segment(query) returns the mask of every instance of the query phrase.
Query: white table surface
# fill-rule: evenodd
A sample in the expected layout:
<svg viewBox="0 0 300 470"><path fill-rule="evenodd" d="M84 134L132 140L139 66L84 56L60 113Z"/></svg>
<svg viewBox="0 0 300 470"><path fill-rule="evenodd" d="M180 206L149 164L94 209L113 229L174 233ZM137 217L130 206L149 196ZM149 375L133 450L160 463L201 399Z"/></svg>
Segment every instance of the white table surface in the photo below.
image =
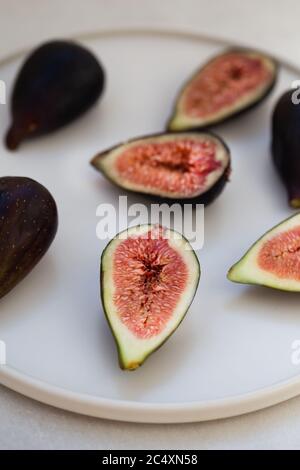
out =
<svg viewBox="0 0 300 470"><path fill-rule="evenodd" d="M0 0L0 57L48 38L66 36L77 33L119 26L145 27L149 26L175 28L200 32L266 49L295 63L300 66L300 34L299 23L300 5L298 0L123 0L16 0ZM35 402L0 386L0 449L163 449L291 449L300 448L300 397L260 412L221 421L181 425L140 425L100 420L64 412Z"/></svg>

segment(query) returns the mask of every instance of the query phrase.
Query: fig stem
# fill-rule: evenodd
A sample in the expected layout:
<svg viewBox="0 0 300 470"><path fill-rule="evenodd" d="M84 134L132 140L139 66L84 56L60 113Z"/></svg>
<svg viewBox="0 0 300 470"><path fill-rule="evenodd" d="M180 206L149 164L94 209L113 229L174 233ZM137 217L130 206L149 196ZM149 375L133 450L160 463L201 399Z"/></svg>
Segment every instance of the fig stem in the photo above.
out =
<svg viewBox="0 0 300 470"><path fill-rule="evenodd" d="M288 202L290 202L290 206L296 209L299 209L300 207L300 198L293 198Z"/></svg>
<svg viewBox="0 0 300 470"><path fill-rule="evenodd" d="M25 135L24 130L13 125L8 131L6 135L5 141L6 145L9 150L16 150L19 146L20 143L23 139Z"/></svg>

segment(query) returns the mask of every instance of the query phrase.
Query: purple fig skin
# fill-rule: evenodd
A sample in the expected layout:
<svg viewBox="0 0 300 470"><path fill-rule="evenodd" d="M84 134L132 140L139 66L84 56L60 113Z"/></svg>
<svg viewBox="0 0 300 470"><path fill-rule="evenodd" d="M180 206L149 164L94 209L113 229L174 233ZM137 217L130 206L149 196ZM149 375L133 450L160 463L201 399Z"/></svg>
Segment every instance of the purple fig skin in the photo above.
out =
<svg viewBox="0 0 300 470"><path fill-rule="evenodd" d="M280 98L275 107L272 118L272 155L275 166L287 190L289 203L292 208L300 208L300 104L294 104L292 100L292 96L295 90L287 90Z"/></svg>
<svg viewBox="0 0 300 470"><path fill-rule="evenodd" d="M37 48L27 57L18 74L14 86L11 101L12 124L7 133L5 142L8 149L15 150L23 140L49 133L68 124L85 112L97 101L103 90L105 82L105 76L103 68L95 56L87 49L71 41L56 40L43 44Z"/></svg>
<svg viewBox="0 0 300 470"><path fill-rule="evenodd" d="M24 177L0 177L0 298L4 296L20 282L36 265L47 251L55 236L58 224L58 217L56 204L52 196L46 188L32 179Z"/></svg>

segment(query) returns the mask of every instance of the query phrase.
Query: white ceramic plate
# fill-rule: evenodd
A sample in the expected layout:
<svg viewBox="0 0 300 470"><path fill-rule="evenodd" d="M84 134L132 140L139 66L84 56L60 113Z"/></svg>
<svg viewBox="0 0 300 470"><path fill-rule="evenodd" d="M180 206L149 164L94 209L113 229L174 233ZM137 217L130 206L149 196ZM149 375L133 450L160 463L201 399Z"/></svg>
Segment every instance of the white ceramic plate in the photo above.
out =
<svg viewBox="0 0 300 470"><path fill-rule="evenodd" d="M220 418L256 410L279 402L300 393L300 366L293 365L291 358L293 341L300 337L299 296L265 289L231 284L226 278L226 271L263 232L291 214L286 202L286 195L274 171L269 154L271 110L278 95L300 76L299 71L282 64L278 82L272 95L260 106L242 117L214 129L228 142L232 152L233 177L221 197L205 211L205 245L198 254L202 268L202 277L196 297L184 322L170 340L139 369L131 374L118 369L115 346L102 312L99 297L99 258L105 243L96 238L96 208L99 203L110 202L117 207L119 191L102 178L89 164L90 158L98 151L127 138L163 130L171 111L177 90L198 65L224 48L225 44L193 35L157 32L119 31L89 36L81 39L102 61L107 72L107 87L102 102L77 122L51 136L25 144L15 153L10 153L1 146L1 175L20 175L32 177L48 187L57 201L60 218L58 234L50 250L33 272L7 296L1 300L0 339L7 343L7 366L0 366L0 383L40 401L73 411L100 417L140 422L185 422ZM0 66L0 78L6 82L9 94L14 77L23 57L10 58ZM8 105L0 107L0 131L3 136L9 122ZM131 195L129 202L144 201Z"/></svg>

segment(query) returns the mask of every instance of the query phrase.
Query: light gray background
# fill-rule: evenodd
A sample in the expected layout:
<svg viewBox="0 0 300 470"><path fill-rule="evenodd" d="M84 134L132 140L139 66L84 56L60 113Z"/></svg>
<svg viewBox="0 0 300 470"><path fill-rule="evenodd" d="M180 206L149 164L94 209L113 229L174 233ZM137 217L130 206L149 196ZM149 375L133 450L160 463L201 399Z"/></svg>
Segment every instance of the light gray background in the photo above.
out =
<svg viewBox="0 0 300 470"><path fill-rule="evenodd" d="M61 36L118 26L151 26L187 29L237 41L271 51L300 65L300 30L299 23L300 5L298 0L151 0L22 0L0 0L0 57L50 37ZM98 420L61 411L34 402L0 386L0 449L136 449L140 448L159 449L202 449L223 448L241 449L282 448L287 449L300 448L300 397L267 410L228 420L186 425L139 425Z"/></svg>

